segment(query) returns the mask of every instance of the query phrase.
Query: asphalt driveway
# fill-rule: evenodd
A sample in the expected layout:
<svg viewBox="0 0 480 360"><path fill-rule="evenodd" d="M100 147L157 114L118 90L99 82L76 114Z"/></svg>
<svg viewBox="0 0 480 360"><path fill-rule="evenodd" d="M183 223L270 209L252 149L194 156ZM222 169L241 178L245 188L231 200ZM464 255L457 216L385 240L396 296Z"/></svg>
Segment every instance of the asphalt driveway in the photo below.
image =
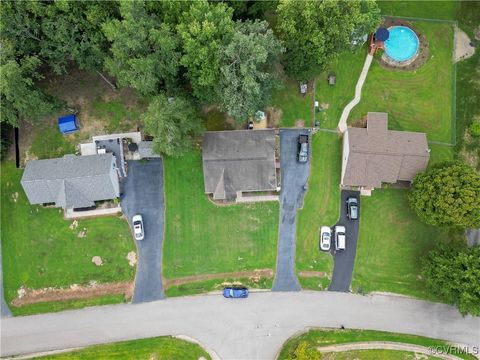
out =
<svg viewBox="0 0 480 360"><path fill-rule="evenodd" d="M345 250L336 252L332 250L334 258L334 267L332 279L328 290L332 291L349 292L351 283L354 264L356 253L359 228L359 220L350 220L347 218L346 199L349 197L353 196L357 197L359 204L359 219L361 218L360 194L358 191L342 190L341 193L341 211L339 220L336 225L340 225L345 226L346 234L346 246ZM332 249L334 248L333 239L332 241Z"/></svg>
<svg viewBox="0 0 480 360"><path fill-rule="evenodd" d="M133 216L139 214L143 216L145 239L136 242L138 254L138 259L134 293L132 302L137 303L158 300L164 298L164 293L161 274L163 233L164 233L164 205L163 182L163 164L161 159L145 161L128 161L128 176L122 181L123 191L122 208L130 223Z"/></svg>
<svg viewBox="0 0 480 360"><path fill-rule="evenodd" d="M301 288L295 273L295 251L296 229L296 220L297 210L303 206L303 199L306 188L310 167L309 162L300 164L297 160L297 143L299 134L309 134L309 129L286 129L280 131L281 184L280 205L280 217L278 241L276 273L272 291L299 291Z"/></svg>

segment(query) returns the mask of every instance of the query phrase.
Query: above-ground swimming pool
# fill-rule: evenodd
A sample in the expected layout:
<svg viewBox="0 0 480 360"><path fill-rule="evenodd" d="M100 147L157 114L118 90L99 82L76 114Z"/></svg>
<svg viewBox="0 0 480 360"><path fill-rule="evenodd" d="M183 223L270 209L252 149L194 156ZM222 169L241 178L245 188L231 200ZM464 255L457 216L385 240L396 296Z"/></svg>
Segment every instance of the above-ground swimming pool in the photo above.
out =
<svg viewBox="0 0 480 360"><path fill-rule="evenodd" d="M407 27L403 26L394 26L389 29L389 37L384 43L385 47L385 51L388 57L398 62L403 62L408 60L415 56L417 53L419 45L419 40L417 36L413 30Z"/></svg>

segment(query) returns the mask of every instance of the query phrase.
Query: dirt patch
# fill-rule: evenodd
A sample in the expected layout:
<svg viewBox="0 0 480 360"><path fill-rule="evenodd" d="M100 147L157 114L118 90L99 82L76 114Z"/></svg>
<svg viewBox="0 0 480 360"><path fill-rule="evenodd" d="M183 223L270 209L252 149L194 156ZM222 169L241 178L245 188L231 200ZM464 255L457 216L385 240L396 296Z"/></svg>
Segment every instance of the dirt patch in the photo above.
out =
<svg viewBox="0 0 480 360"><path fill-rule="evenodd" d="M303 271L299 272L299 274L300 277L309 278L316 278L314 277L327 278L328 276L328 274L326 272L316 271Z"/></svg>
<svg viewBox="0 0 480 360"><path fill-rule="evenodd" d="M132 251L128 253L126 259L128 260L129 264L129 266L134 267L137 263L137 256L135 252L133 251Z"/></svg>
<svg viewBox="0 0 480 360"><path fill-rule="evenodd" d="M22 287L22 297L19 292L19 296L11 302L11 306L19 307L25 305L43 302L66 301L70 300L85 299L109 295L124 294L127 299L132 297L133 291L133 281L128 281L124 282L118 282L102 284L98 284L92 281L89 285L83 286L72 284L69 289L59 288L29 289L29 288Z"/></svg>
<svg viewBox="0 0 480 360"><path fill-rule="evenodd" d="M295 123L295 127L300 128L304 128L305 122L306 121L299 119L301 120L296 120Z"/></svg>
<svg viewBox="0 0 480 360"><path fill-rule="evenodd" d="M469 58L475 53L475 48L471 45L471 41L467 34L460 29L456 25L454 28L454 41L455 45L454 54L454 58L455 62Z"/></svg>
<svg viewBox="0 0 480 360"><path fill-rule="evenodd" d="M101 257L99 256L94 256L92 259L92 263L93 263L97 266L101 266L103 265L103 261Z"/></svg>
<svg viewBox="0 0 480 360"><path fill-rule="evenodd" d="M267 107L269 108L266 108L267 122L267 127L270 128L277 128L279 127L280 119L282 115L282 110L278 108L271 107Z"/></svg>
<svg viewBox="0 0 480 360"><path fill-rule="evenodd" d="M180 278L172 279L163 279L163 283L165 288L172 286L176 286L194 282L199 282L207 280L221 279L228 278L249 278L255 281L255 279L260 279L261 277L272 278L273 276L273 269L259 269L257 270L249 271L245 271L225 273L209 274L189 276Z"/></svg>

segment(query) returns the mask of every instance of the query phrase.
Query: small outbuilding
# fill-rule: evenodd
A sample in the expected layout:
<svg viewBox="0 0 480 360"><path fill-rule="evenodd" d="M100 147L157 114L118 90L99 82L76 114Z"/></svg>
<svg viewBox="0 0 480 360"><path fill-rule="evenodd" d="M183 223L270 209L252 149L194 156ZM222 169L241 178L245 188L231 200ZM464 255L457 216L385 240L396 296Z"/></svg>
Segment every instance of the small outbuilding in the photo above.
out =
<svg viewBox="0 0 480 360"><path fill-rule="evenodd" d="M58 125L59 131L63 134L69 134L78 131L79 127L78 128L77 118L75 114L72 114L68 115L62 116L58 118Z"/></svg>

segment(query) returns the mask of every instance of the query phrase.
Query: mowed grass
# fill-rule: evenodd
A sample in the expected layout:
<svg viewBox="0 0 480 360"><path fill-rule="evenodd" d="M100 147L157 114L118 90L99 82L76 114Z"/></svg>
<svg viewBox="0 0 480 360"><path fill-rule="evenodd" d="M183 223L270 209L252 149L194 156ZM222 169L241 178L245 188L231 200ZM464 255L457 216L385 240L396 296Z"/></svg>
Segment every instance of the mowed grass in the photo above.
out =
<svg viewBox="0 0 480 360"><path fill-rule="evenodd" d="M354 330L346 329L342 330L324 329L312 329L305 333L287 340L280 352L278 359L284 360L293 358L294 352L300 342L305 342L311 347L316 347L327 346L336 344L362 342L375 341L397 342L400 343L418 345L426 347L434 346L439 347L445 352L452 353L457 356L464 359L476 359L473 355L460 354L453 346L449 346L448 342L436 339L412 335L368 330ZM381 356L373 358L378 359L391 359L391 357ZM365 358L361 356L354 356L346 358L350 359ZM333 359L344 359L344 357L336 358ZM373 353L368 353L367 356L369 356ZM398 359L398 357L393 357L393 359ZM369 359L374 357L365 357Z"/></svg>
<svg viewBox="0 0 480 360"><path fill-rule="evenodd" d="M42 313L57 312L67 310L77 309L87 307L121 303L126 302L125 296L121 294L117 295L108 295L87 299L81 299L64 301L44 302L26 305L19 307L10 306L10 310L14 316L23 316Z"/></svg>
<svg viewBox="0 0 480 360"><path fill-rule="evenodd" d="M103 359L145 359L172 360L182 359L189 360L197 360L201 358L207 359L211 359L207 352L198 345L190 342L172 337L158 337L120 342L104 345L93 346L77 351L41 357L35 359L69 360L80 359L92 360Z"/></svg>
<svg viewBox="0 0 480 360"><path fill-rule="evenodd" d="M392 350L361 350L357 351L333 352L323 353L322 360L351 360L355 359L370 360L411 360L418 356L415 352ZM440 358L437 357L422 355L422 360L437 360Z"/></svg>
<svg viewBox="0 0 480 360"><path fill-rule="evenodd" d="M285 79L284 80L281 88L275 90L272 95L271 106L281 110L279 122L279 127L294 127L297 120L304 120L305 127L309 127L312 126L312 82L309 82L308 87L308 92L304 97L299 90L299 82L291 80Z"/></svg>
<svg viewBox="0 0 480 360"><path fill-rule="evenodd" d="M341 138L335 133L319 132L312 137L311 168L307 192L305 196L303 208L297 213L296 265L297 271L321 271L330 274L332 269L333 261L331 254L319 251L319 230L322 225L331 226L335 224L339 216L340 197L341 153ZM319 282L324 286L327 279L320 279L316 280L310 279L300 279L304 288L319 289Z"/></svg>
<svg viewBox="0 0 480 360"><path fill-rule="evenodd" d="M70 229L71 221L64 220L62 210L57 208L47 208L29 204L21 186L20 181L23 171L15 168L13 162L2 162L1 167L1 233L4 286L7 303L17 297L17 290L22 286L36 289L48 287L67 287L73 284L84 284L94 281L101 283L134 279L135 269L129 266L126 257L129 251L136 251L135 246L127 222L119 217L103 217L78 221L77 229ZM103 260L103 266L95 266L91 260L93 256L100 256ZM86 237L82 238L78 237L79 232L86 229Z"/></svg>
<svg viewBox="0 0 480 360"><path fill-rule="evenodd" d="M370 197L362 197L359 237L352 284L353 290L363 292L382 291L403 294L420 298L427 298L424 282L420 275L423 257L440 241L445 240L454 235L443 229L427 225L421 222L413 210L409 206L407 198L408 191L399 189L375 189Z"/></svg>
<svg viewBox="0 0 480 360"><path fill-rule="evenodd" d="M250 270L266 268L275 269L277 235L279 211L277 202L262 202L254 204L220 206L212 203L204 192L203 172L200 151L193 151L180 158L168 158L164 160L165 174L166 221L163 261L163 275L168 279L191 275Z"/></svg>
<svg viewBox="0 0 480 360"><path fill-rule="evenodd" d="M362 98L360 102L351 112L349 118L350 123L363 117L369 112L376 111L389 113L389 129L426 132L428 140L449 143L453 142L452 133L452 103L453 95L452 91L453 79L452 51L453 43L453 28L452 24L424 22L414 22L413 24L417 30L427 38L431 56L423 66L415 71L402 71L382 68L374 59L370 68L366 81L362 90Z"/></svg>
<svg viewBox="0 0 480 360"><path fill-rule="evenodd" d="M355 87L362 69L367 53L366 47L363 47L353 52L347 51L340 54L337 59L332 62L326 71L316 78L316 97L322 110L316 114L316 120L320 122L320 128L336 129L342 112L345 106L353 99L355 91ZM328 85L328 76L333 73L336 77L336 85Z"/></svg>
<svg viewBox="0 0 480 360"><path fill-rule="evenodd" d="M377 2L381 10L381 14L385 16L398 16L431 19L452 20L456 19L458 7L461 1L454 0L450 1L445 0L439 1L401 1L381 0Z"/></svg>

